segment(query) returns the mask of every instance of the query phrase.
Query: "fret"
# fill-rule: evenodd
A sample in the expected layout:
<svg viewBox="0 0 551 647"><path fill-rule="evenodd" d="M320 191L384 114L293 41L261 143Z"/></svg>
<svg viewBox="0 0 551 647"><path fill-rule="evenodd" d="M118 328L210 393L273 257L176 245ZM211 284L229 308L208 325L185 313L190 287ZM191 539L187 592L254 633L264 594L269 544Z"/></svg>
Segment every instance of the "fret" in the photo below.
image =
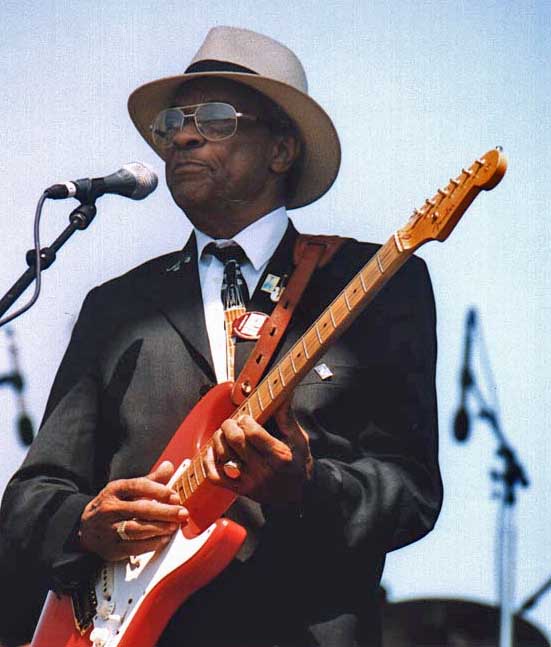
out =
<svg viewBox="0 0 551 647"><path fill-rule="evenodd" d="M292 368L294 373L297 374L297 370L295 365L293 355L291 351L290 355L290 359Z"/></svg>
<svg viewBox="0 0 551 647"><path fill-rule="evenodd" d="M183 489L179 481L180 480L177 480L174 485L174 487L176 491L180 498L181 503L183 501L182 490ZM185 492L184 494L184 499L185 497Z"/></svg>
<svg viewBox="0 0 551 647"><path fill-rule="evenodd" d="M324 344L323 343L323 340L320 333L318 326L318 324L319 318L318 321L315 322L315 329L320 345Z"/></svg>
<svg viewBox="0 0 551 647"><path fill-rule="evenodd" d="M272 400L272 402L275 398L273 394L272 388L269 378L267 381L269 393Z"/></svg>
<svg viewBox="0 0 551 647"><path fill-rule="evenodd" d="M256 392L257 399L260 407L260 410L263 411L265 407L263 405L260 393L260 389L257 389Z"/></svg>
<svg viewBox="0 0 551 647"><path fill-rule="evenodd" d="M330 305L328 309L329 311L330 317L332 324L335 329L337 328L337 324L332 310L332 305Z"/></svg>
<svg viewBox="0 0 551 647"><path fill-rule="evenodd" d="M278 364L278 371L281 382L284 388L286 385L286 383L284 379L280 364Z"/></svg>
<svg viewBox="0 0 551 647"><path fill-rule="evenodd" d="M302 344L304 351L306 359L309 359L310 357L307 347L307 346L304 335L302 338Z"/></svg>
<svg viewBox="0 0 551 647"><path fill-rule="evenodd" d="M180 482L182 486L183 492L184 490L185 499L186 499L190 498L191 494L191 491L189 494L186 488L186 482L184 478L185 474L184 472L180 478Z"/></svg>
<svg viewBox="0 0 551 647"><path fill-rule="evenodd" d="M190 468L186 469L184 473L187 477L187 481L190 489L191 494L193 494L194 490L190 475Z"/></svg>
<svg viewBox="0 0 551 647"><path fill-rule="evenodd" d="M193 467L195 478L197 485L200 485L204 480L202 465L201 458L198 452L193 459Z"/></svg>
<svg viewBox="0 0 551 647"><path fill-rule="evenodd" d="M363 275L363 269L359 274L361 284L364 292L367 293L368 289L365 283Z"/></svg>
<svg viewBox="0 0 551 647"><path fill-rule="evenodd" d="M398 232L395 232L393 236L394 236L394 240L397 248L400 253L404 252L404 248L400 240Z"/></svg>
<svg viewBox="0 0 551 647"><path fill-rule="evenodd" d="M381 274L384 274L384 270L379 253L378 251L376 254L376 258L378 267Z"/></svg>
<svg viewBox="0 0 551 647"><path fill-rule="evenodd" d="M253 413L250 400L247 400L247 404L248 412L251 417L255 417L253 415Z"/></svg>
<svg viewBox="0 0 551 647"><path fill-rule="evenodd" d="M346 287L343 291L344 298L348 311L350 312L352 311L352 307L351 307L346 291Z"/></svg>
<svg viewBox="0 0 551 647"><path fill-rule="evenodd" d="M204 480L206 479L206 474L203 463L203 457L201 452L200 451L197 455L197 459L201 470L201 479Z"/></svg>

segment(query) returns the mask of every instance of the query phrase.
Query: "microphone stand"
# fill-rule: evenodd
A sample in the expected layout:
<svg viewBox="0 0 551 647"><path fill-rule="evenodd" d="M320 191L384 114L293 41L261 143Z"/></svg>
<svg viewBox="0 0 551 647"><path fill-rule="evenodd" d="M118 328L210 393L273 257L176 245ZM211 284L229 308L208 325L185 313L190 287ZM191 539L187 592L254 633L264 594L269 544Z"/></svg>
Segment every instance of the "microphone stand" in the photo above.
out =
<svg viewBox="0 0 551 647"><path fill-rule="evenodd" d="M517 457L515 452L503 434L496 411L490 407L473 379L470 387L479 407L478 417L489 425L498 443L496 454L503 462L502 471L492 470L491 479L502 484L502 490L500 496L500 507L498 513L497 535L498 551L498 580L500 616L499 647L512 647L513 643L514 592L515 588L516 562L516 542L517 532L515 518L516 491L519 486L528 487L529 482L524 469Z"/></svg>
<svg viewBox="0 0 551 647"><path fill-rule="evenodd" d="M77 208L73 210L69 216L70 223L49 247L45 247L41 249L40 258L40 266L41 270L49 268L56 259L56 255L59 250L77 230L83 230L87 228L95 217L97 210L95 204L93 203L81 203ZM26 254L26 261L28 268L0 300L0 318L15 302L23 293L36 277L35 258L36 254L35 250L31 248Z"/></svg>
<svg viewBox="0 0 551 647"><path fill-rule="evenodd" d="M539 587L536 592L529 597L524 602L519 608L517 612L519 616L523 614L527 611L531 609L538 603L540 598L544 596L551 588L551 577L549 577L544 584Z"/></svg>

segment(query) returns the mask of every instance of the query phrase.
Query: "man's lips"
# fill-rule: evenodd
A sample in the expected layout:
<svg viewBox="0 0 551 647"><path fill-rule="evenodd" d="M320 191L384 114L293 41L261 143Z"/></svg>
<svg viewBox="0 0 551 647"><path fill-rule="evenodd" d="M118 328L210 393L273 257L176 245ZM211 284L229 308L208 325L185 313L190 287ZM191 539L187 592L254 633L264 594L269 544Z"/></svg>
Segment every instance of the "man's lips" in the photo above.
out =
<svg viewBox="0 0 551 647"><path fill-rule="evenodd" d="M172 173L177 174L190 174L201 173L209 170L209 166L205 163L194 160L187 160L178 162L174 165L172 169Z"/></svg>

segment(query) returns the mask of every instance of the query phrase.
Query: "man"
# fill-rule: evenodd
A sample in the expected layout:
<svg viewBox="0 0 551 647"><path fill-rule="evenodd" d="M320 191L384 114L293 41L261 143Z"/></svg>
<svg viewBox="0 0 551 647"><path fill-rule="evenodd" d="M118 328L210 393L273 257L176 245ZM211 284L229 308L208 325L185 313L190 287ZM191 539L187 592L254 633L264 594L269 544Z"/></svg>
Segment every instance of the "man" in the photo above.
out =
<svg viewBox="0 0 551 647"><path fill-rule="evenodd" d="M327 114L307 95L304 69L291 51L267 37L245 30L221 27L212 30L184 75L143 85L129 99L130 114L140 132L166 162L166 180L173 197L195 227L184 251L158 258L92 291L87 297L50 395L42 429L26 460L7 488L2 511L4 564L17 564L19 577L68 592L96 570L101 560L115 560L162 547L189 515L168 483L175 467L166 462L149 472L183 418L214 383L237 375L255 342L238 340L230 350L219 287L226 278L226 263L216 257L233 241L243 249L236 281L252 295L247 310L271 313L274 281L292 273L296 232L285 211L313 202L333 184L340 162L339 140ZM159 646L282 647L379 645L377 594L385 553L416 540L432 529L441 503L441 483L437 465L434 306L425 264L413 258L324 356L324 366L310 372L295 390L293 403L284 405L264 428L249 416L223 422L203 463L209 481L238 493L249 524L251 544L218 578L192 596L174 616L159 641ZM326 266L315 272L287 330L277 357L281 357L378 248L349 239Z"/></svg>

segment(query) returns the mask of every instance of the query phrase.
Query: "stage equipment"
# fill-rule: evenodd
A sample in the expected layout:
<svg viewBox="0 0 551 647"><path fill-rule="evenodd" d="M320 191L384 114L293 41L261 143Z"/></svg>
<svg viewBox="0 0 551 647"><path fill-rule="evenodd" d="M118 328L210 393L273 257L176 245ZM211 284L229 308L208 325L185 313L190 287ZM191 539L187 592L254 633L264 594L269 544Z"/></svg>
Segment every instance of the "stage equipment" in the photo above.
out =
<svg viewBox="0 0 551 647"><path fill-rule="evenodd" d="M31 419L27 412L24 395L25 381L19 367L18 354L18 350L15 341L14 333L12 329L7 329L6 334L10 341L8 349L11 359L12 368L11 372L4 375L0 375L0 386L5 385L11 386L15 389L18 413L16 428L19 439L23 445L28 446L32 443L34 436L33 424Z"/></svg>
<svg viewBox="0 0 551 647"><path fill-rule="evenodd" d="M467 312L464 359L460 377L460 405L454 420L453 431L454 437L461 442L468 438L470 423L468 406L469 394L479 409L472 417L480 419L488 424L497 441L496 455L503 461L502 471L493 470L490 472L492 480L500 485L496 539L498 559L498 591L500 614L500 634L499 647L512 647L513 616L516 564L516 527L514 515L516 499L516 491L519 486L528 487L529 483L525 470L518 459L514 450L505 437L499 421L497 398L493 407L488 403L479 387L475 373L472 369L471 356L473 349L477 344L485 349L481 332L480 319L473 308ZM481 356L486 363L487 374L492 375L486 351ZM495 392L495 386L491 384L490 392Z"/></svg>
<svg viewBox="0 0 551 647"><path fill-rule="evenodd" d="M496 607L472 601L453 599L418 599L387 604L383 608L383 643L385 647L497 647L499 638L498 634L500 610ZM515 647L549 647L550 643L541 631L517 615L513 617L512 627L513 643Z"/></svg>
<svg viewBox="0 0 551 647"><path fill-rule="evenodd" d="M76 231L86 229L95 217L97 210L95 204L97 198L106 193L113 193L134 199L142 199L148 195L156 188L158 181L156 174L147 166L139 162L134 162L124 166L117 172L105 177L92 179L88 178L51 186L40 196L35 212L34 227L34 249L29 250L26 255L27 269L0 301L0 317L9 310L30 284L35 280L35 290L29 302L16 311L0 320L0 327L15 319L29 309L37 301L41 288L41 271L51 266L56 259L56 253ZM70 223L50 246L40 249L40 223L43 205L47 198L60 199L74 196L82 202L69 216Z"/></svg>

